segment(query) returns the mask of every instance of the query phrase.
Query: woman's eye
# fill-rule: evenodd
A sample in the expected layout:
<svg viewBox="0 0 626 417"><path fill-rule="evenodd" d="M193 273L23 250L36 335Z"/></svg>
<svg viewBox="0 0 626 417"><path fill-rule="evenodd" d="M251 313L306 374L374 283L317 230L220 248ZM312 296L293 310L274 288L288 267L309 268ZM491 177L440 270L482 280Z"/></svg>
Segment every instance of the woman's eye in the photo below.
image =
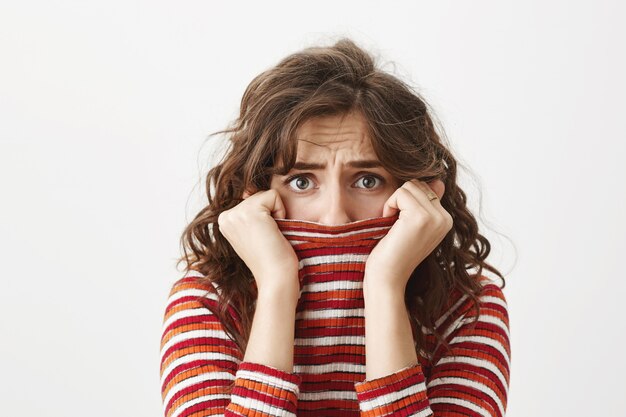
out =
<svg viewBox="0 0 626 417"><path fill-rule="evenodd" d="M362 188L372 189L370 188L375 188L376 184L376 182L382 183L383 181L384 180L380 177L375 175L364 175L357 181L357 185L361 180L365 180L361 183L365 186ZM360 188L362 187L357 187Z"/></svg>
<svg viewBox="0 0 626 417"><path fill-rule="evenodd" d="M285 183L291 186L292 182L295 186L295 189L301 191L306 191L307 189L307 185L311 182L309 178L305 176L299 175L295 176L293 176L289 178L285 181Z"/></svg>
<svg viewBox="0 0 626 417"><path fill-rule="evenodd" d="M306 175L299 174L290 177L285 180L284 183L297 192L307 191L313 188L313 181ZM385 182L385 179L377 175L369 174L360 177L356 184L362 183L362 186L358 186L355 188L360 188L368 190L371 189L375 189L381 186Z"/></svg>

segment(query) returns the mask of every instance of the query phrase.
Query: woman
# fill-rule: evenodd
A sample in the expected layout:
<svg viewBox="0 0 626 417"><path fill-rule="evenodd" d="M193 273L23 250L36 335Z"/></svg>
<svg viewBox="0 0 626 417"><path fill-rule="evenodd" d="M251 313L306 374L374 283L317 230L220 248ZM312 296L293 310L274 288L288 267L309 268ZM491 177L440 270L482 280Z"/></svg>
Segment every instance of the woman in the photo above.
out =
<svg viewBox="0 0 626 417"><path fill-rule="evenodd" d="M500 288L481 274L484 268L504 279L500 272L484 261L491 249L488 240L478 232L476 220L466 206L466 196L456 183L456 161L437 133L425 101L399 79L376 68L371 57L347 38L330 47L311 47L291 55L255 78L245 91L237 124L224 131L230 134L231 146L221 162L209 171L206 186L209 204L194 218L182 237L186 275L174 283L166 309L161 347L161 381L165 416L244 415L302 416L415 415L505 415L510 372L509 324L506 300Z"/></svg>

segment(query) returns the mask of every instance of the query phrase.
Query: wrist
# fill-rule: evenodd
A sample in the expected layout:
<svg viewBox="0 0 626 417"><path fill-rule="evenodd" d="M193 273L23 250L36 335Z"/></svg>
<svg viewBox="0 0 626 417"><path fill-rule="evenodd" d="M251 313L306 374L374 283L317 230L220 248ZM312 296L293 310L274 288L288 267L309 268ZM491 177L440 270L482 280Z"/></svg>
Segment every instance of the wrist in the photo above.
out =
<svg viewBox="0 0 626 417"><path fill-rule="evenodd" d="M300 296L300 289L298 280L295 277L295 283L288 283L284 282L267 284L258 288L258 298L269 299L267 301L284 303L285 302L292 302L297 303Z"/></svg>
<svg viewBox="0 0 626 417"><path fill-rule="evenodd" d="M365 298L369 295L378 296L377 293L381 296L400 296L404 297L406 285L400 286L396 278L389 277L370 271L366 271L363 283L363 291Z"/></svg>

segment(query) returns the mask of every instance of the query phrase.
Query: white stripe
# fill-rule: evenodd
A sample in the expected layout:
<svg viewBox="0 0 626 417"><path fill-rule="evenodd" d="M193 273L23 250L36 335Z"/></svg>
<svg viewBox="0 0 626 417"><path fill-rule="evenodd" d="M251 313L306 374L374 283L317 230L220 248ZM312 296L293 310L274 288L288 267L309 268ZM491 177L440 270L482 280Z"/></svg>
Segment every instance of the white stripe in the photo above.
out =
<svg viewBox="0 0 626 417"><path fill-rule="evenodd" d="M318 375L333 372L338 372L338 371L355 374L354 373L364 374L366 370L365 364L360 364L337 362L334 363L317 365L308 365L294 364L293 366L294 372L299 374Z"/></svg>
<svg viewBox="0 0 626 417"><path fill-rule="evenodd" d="M357 308L355 309L336 309L314 310L306 310L297 312L295 317L300 320L307 319L337 318L355 317L364 318L364 308Z"/></svg>
<svg viewBox="0 0 626 417"><path fill-rule="evenodd" d="M188 308L184 310L179 311L173 314L166 320L164 322L162 326L164 332L170 325L176 321L181 319L195 317L199 316L214 315L209 309L202 307L197 308Z"/></svg>
<svg viewBox="0 0 626 417"><path fill-rule="evenodd" d="M203 337L213 337L218 338L223 340L227 340L231 341L225 332L220 330L203 330L194 330L181 333L177 334L174 336L164 344L161 350L161 361L165 360L163 356L171 346L182 341L189 340L196 338Z"/></svg>
<svg viewBox="0 0 626 417"><path fill-rule="evenodd" d="M322 401L343 400L358 401L355 390L346 391L342 390L340 391L326 391L310 392L300 393L297 401Z"/></svg>
<svg viewBox="0 0 626 417"><path fill-rule="evenodd" d="M450 324L442 334L442 338L446 338L452 333L463 325L471 323L475 320L475 316L469 317L464 316L457 317L454 322ZM506 333L507 337L510 337L509 330L504 322L500 319L491 315L485 314L480 314L478 321L496 324ZM465 295L443 316L437 321L436 326L439 327L444 320L443 318L449 316L451 312L456 310L461 302L461 300L465 300L469 297ZM494 297L478 297L482 304L486 300L489 302L493 302L502 305L506 308L506 304L503 304L501 299ZM438 342L437 347L441 344Z"/></svg>
<svg viewBox="0 0 626 417"><path fill-rule="evenodd" d="M510 360L509 355L505 349L499 341L486 337L473 335L471 336L458 336L454 338L448 343L451 345L464 342L473 342L490 346L494 348L500 352L504 358L510 370Z"/></svg>
<svg viewBox="0 0 626 417"><path fill-rule="evenodd" d="M457 317L445 330L442 334L441 334L444 339L447 340L450 334L451 334L459 328L460 328L462 324L466 323L466 320L464 320L464 316L460 316L462 317ZM441 342L437 341L437 349L441 344Z"/></svg>
<svg viewBox="0 0 626 417"><path fill-rule="evenodd" d="M192 296L205 297L217 299L216 295L208 290L201 289L195 288L188 288L190 289L179 290L173 293L169 298L167 302L168 305L175 301L176 301L184 297Z"/></svg>
<svg viewBox="0 0 626 417"><path fill-rule="evenodd" d="M476 321L475 316L468 317L464 316L458 317L445 331L442 336L446 338L453 332L461 329L464 325L475 326L474 321L479 322L494 324L498 326L506 335L508 337L510 337L508 328L505 322L498 317L492 315L486 314L481 314Z"/></svg>
<svg viewBox="0 0 626 417"><path fill-rule="evenodd" d="M381 231L386 229L390 229L391 226L384 226L380 227L373 227L365 229L349 231L348 232L333 234L328 233L310 232L301 231L287 230L282 231L285 236L308 237L318 237L325 238L327 237L335 239L360 234L370 233L376 231Z"/></svg>
<svg viewBox="0 0 626 417"><path fill-rule="evenodd" d="M307 257L300 259L299 264L300 269L306 266L332 264L344 263L349 262L360 262L364 263L368 259L369 254L346 253L347 254L328 255L324 255Z"/></svg>
<svg viewBox="0 0 626 417"><path fill-rule="evenodd" d="M419 383L411 386L404 389L387 394L378 396L370 400L364 401L360 403L360 407L362 411L369 411L376 408L395 402L399 400L422 392L426 392L426 387L423 381Z"/></svg>
<svg viewBox="0 0 626 417"><path fill-rule="evenodd" d="M439 327L446 321L448 317L458 309L465 301L469 297L464 293L457 301L454 305L449 308L439 319L435 321L434 325L435 329L439 330ZM422 326L422 332L427 335L433 334L433 332L425 326ZM448 329L451 327L449 325Z"/></svg>
<svg viewBox="0 0 626 417"><path fill-rule="evenodd" d="M485 385L472 380L465 379L454 377L443 377L432 379L428 384L429 388L439 385L446 384L454 384L473 388L486 394L490 396L497 405L500 411L500 415L505 415L505 411L503 405L500 400L497 394L489 387ZM485 414L486 416L490 416L490 414Z"/></svg>
<svg viewBox="0 0 626 417"><path fill-rule="evenodd" d="M297 384L269 375L268 375L261 371L241 370L243 369L239 368L236 373L236 378L241 378L258 382L268 385L270 385L299 394L299 388Z"/></svg>
<svg viewBox="0 0 626 417"><path fill-rule="evenodd" d="M330 346L342 344L351 345L365 345L365 336L358 336L350 335L348 336L317 337L313 338L296 338L294 344L298 346Z"/></svg>
<svg viewBox="0 0 626 417"><path fill-rule="evenodd" d="M209 373L205 373L193 376L183 380L171 387L171 388L163 401L166 405L170 401L172 397L182 390L188 387L202 382L207 381L218 379L227 379L232 380L232 374L225 372L211 372ZM219 394L217 398L223 398Z"/></svg>
<svg viewBox="0 0 626 417"><path fill-rule="evenodd" d="M264 413L279 417L287 416L291 416L296 417L296 414L292 413L280 408L275 407L267 403L261 402L257 400L247 397L243 397L236 395L232 395L230 401L247 409L251 409L258 410Z"/></svg>
<svg viewBox="0 0 626 417"><path fill-rule="evenodd" d="M183 364L198 360L204 360L208 362L205 366L211 366L210 361L223 360L239 364L240 360L230 355L218 352L202 352L200 353L195 353L186 355L178 358L171 363L163 370L161 378L161 386L163 384L173 370L177 367ZM234 380L234 374L233 377Z"/></svg>
<svg viewBox="0 0 626 417"><path fill-rule="evenodd" d="M435 328L439 328L448 318L451 314L457 311L457 309L470 297L466 294L462 294L462 295L453 306L450 307L435 323ZM500 298L493 296L488 296L478 296L481 303L485 302L497 304L507 309L506 303ZM431 334L433 333L424 326L422 326L423 332L427 334Z"/></svg>
<svg viewBox="0 0 626 417"><path fill-rule="evenodd" d="M331 281L315 283L308 283L304 285L302 289L303 293L315 293L332 291L337 290L345 290L362 289L363 283L362 281L336 280L338 281Z"/></svg>
<svg viewBox="0 0 626 417"><path fill-rule="evenodd" d="M502 320L498 317L490 315L485 314L480 316L478 321L486 323L494 324L496 325L506 334L507 338L510 338L509 329L504 321Z"/></svg>
<svg viewBox="0 0 626 417"><path fill-rule="evenodd" d="M437 363L437 365L447 363L465 363L474 366L486 369L497 375L504 388L505 386L508 392L508 385L505 376L498 367L488 360L480 359L474 357L456 356L451 357L444 357L440 359Z"/></svg>
<svg viewBox="0 0 626 417"><path fill-rule="evenodd" d="M449 308L447 312L442 315L435 323L436 328L437 328L447 320L449 316L457 310L469 297L467 294L463 294L452 307Z"/></svg>
<svg viewBox="0 0 626 417"><path fill-rule="evenodd" d="M507 303L501 298L493 296L483 296L479 298L484 302L487 303L497 304L505 308L507 307Z"/></svg>

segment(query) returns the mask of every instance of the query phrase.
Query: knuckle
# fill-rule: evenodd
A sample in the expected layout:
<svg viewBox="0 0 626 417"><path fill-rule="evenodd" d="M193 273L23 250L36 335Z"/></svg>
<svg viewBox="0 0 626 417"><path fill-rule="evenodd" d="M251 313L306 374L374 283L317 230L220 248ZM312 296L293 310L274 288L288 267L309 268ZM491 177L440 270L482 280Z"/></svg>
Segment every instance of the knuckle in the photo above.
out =
<svg viewBox="0 0 626 417"><path fill-rule="evenodd" d="M409 193L407 194L411 195L411 193L408 189L406 185L404 185L398 189L400 193Z"/></svg>
<svg viewBox="0 0 626 417"><path fill-rule="evenodd" d="M404 182L402 186L402 188L407 189L411 187L413 187L417 186L416 180L409 180L405 182Z"/></svg>

